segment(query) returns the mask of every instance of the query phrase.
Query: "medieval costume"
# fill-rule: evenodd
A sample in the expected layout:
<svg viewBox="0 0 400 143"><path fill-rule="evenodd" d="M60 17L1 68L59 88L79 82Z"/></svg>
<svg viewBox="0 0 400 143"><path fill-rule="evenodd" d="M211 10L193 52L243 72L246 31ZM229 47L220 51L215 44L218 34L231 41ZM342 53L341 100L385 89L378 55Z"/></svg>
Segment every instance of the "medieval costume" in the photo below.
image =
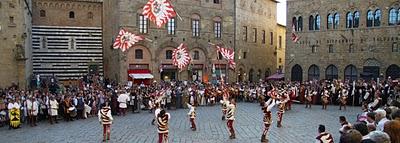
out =
<svg viewBox="0 0 400 143"><path fill-rule="evenodd" d="M229 103L229 101L224 99L225 100L221 100L220 102L222 107L221 111L222 109L222 115L221 119L224 120L225 120L225 116L227 111L227 106Z"/></svg>
<svg viewBox="0 0 400 143"><path fill-rule="evenodd" d="M27 105L28 113L30 124L31 127L36 126L37 126L36 122L38 113L39 113L39 103L38 101L34 99L35 98L31 96L27 101Z"/></svg>
<svg viewBox="0 0 400 143"><path fill-rule="evenodd" d="M106 104L99 110L98 114L98 118L100 122L103 126L103 141L108 140L110 140L111 126L113 119L111 112L111 108L109 107L108 103L104 103Z"/></svg>
<svg viewBox="0 0 400 143"><path fill-rule="evenodd" d="M329 96L330 98L329 93L327 89L325 89L322 94L321 101L322 99L322 109L325 109L326 111L327 107L327 106L329 102Z"/></svg>
<svg viewBox="0 0 400 143"><path fill-rule="evenodd" d="M14 101L9 103L8 102L9 118L10 122L9 127L9 129L14 128L14 129L19 128L21 123L20 120L20 104L18 102Z"/></svg>
<svg viewBox="0 0 400 143"><path fill-rule="evenodd" d="M195 107L194 105L187 104L187 105L189 108L190 109L188 113L189 118L191 126L191 129L194 131L196 131L196 127L195 120L196 116Z"/></svg>
<svg viewBox="0 0 400 143"><path fill-rule="evenodd" d="M333 138L331 134L326 132L321 132L316 138L317 141L315 142L322 143L333 143Z"/></svg>
<svg viewBox="0 0 400 143"><path fill-rule="evenodd" d="M272 123L272 116L271 109L272 109L274 105L275 107L275 102L272 101L275 99L270 98L267 102L263 103L263 107L262 108L264 115L263 121L264 125L264 129L261 137L261 141L262 143L267 142L268 142L268 131L270 127L270 126Z"/></svg>
<svg viewBox="0 0 400 143"><path fill-rule="evenodd" d="M227 126L229 131L230 137L230 139L235 139L235 132L233 127L233 123L235 119L234 115L235 117L236 106L234 102L229 102L231 103L227 104L227 112L226 116L227 122Z"/></svg>
<svg viewBox="0 0 400 143"><path fill-rule="evenodd" d="M58 105L59 105L57 101L56 101L54 97L51 97L50 102L49 100L50 114L49 112L50 116L50 123L53 124L53 120L57 123L58 123L57 119L58 113Z"/></svg>
<svg viewBox="0 0 400 143"><path fill-rule="evenodd" d="M285 106L288 101L289 101L289 97L286 92L286 91L284 90L280 91L280 93L278 97L279 101L277 101L278 107L277 115L278 115L277 119L278 125L277 123L277 127L282 127L282 126L281 122L282 124L283 113L284 113L286 108Z"/></svg>
<svg viewBox="0 0 400 143"><path fill-rule="evenodd" d="M346 109L346 107L348 95L348 91L344 88L341 92L339 96L340 103L339 108L339 110L341 110L343 105L345 111Z"/></svg>
<svg viewBox="0 0 400 143"><path fill-rule="evenodd" d="M306 108L311 108L312 102L312 98L314 94L315 93L317 92L312 90L306 89L305 94L305 100Z"/></svg>
<svg viewBox="0 0 400 143"><path fill-rule="evenodd" d="M168 134L169 130L168 125L170 118L170 114L165 112L165 110L161 110L159 114L157 116L157 120L158 130L159 138L158 143L168 143Z"/></svg>

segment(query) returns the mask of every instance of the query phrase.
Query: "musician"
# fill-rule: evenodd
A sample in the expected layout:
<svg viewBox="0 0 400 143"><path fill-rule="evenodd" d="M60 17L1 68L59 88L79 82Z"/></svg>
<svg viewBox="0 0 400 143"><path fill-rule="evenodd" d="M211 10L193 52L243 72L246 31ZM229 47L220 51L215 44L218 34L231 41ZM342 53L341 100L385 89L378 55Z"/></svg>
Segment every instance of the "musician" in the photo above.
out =
<svg viewBox="0 0 400 143"><path fill-rule="evenodd" d="M330 97L329 95L329 91L325 88L322 93L321 100L322 98L322 109L325 109L326 111L327 107L327 106L329 102L329 97Z"/></svg>
<svg viewBox="0 0 400 143"><path fill-rule="evenodd" d="M110 109L109 103L107 100L102 106L98 113L98 118L101 125L102 123L103 127L103 142L107 140L110 140L111 128L111 126L113 119L111 112L111 107Z"/></svg>
<svg viewBox="0 0 400 143"><path fill-rule="evenodd" d="M187 103L188 108L190 109L188 113L189 118L191 126L192 131L196 131L196 126L195 122L196 114L195 109L196 109L195 105L190 105L192 104Z"/></svg>
<svg viewBox="0 0 400 143"><path fill-rule="evenodd" d="M227 106L227 113L226 117L227 121L227 126L229 130L230 138L231 139L235 139L235 132L233 127L233 123L235 119L236 103L234 99L231 99L229 104Z"/></svg>
<svg viewBox="0 0 400 143"><path fill-rule="evenodd" d="M277 117L277 122L278 122L277 126L278 128L282 127L282 122L283 114L286 108L285 106L286 104L289 100L289 96L288 96L286 91L285 90L281 90L280 92L279 90L278 100L280 101L277 101L278 106Z"/></svg>
<svg viewBox="0 0 400 143"><path fill-rule="evenodd" d="M346 107L348 95L348 90L347 92L346 88L343 88L339 95L340 104L339 106L339 110L341 110L343 105L344 109L345 111L346 109Z"/></svg>
<svg viewBox="0 0 400 143"><path fill-rule="evenodd" d="M271 109L272 109L274 105L275 107L275 102L272 101L275 100L271 98L266 102L262 101L263 106L262 107L262 108L264 115L263 121L264 125L264 129L261 137L261 142L264 143L268 142L268 131L270 127L270 126L272 123L272 116Z"/></svg>
<svg viewBox="0 0 400 143"><path fill-rule="evenodd" d="M12 99L11 97L10 101L7 106L9 117L10 122L9 127L9 129L13 128L15 129L20 127L20 116L19 116L20 105L17 101L16 99Z"/></svg>
<svg viewBox="0 0 400 143"><path fill-rule="evenodd" d="M50 113L50 123L53 124L53 120L56 122L54 123L58 123L57 119L58 113L58 105L59 105L58 103L52 95L50 98L49 104L50 110L49 109Z"/></svg>
<svg viewBox="0 0 400 143"><path fill-rule="evenodd" d="M316 91L310 89L310 87L308 87L305 91L305 95L304 93L305 97L305 101L306 107L304 108L310 108L311 109L312 102L312 98L314 94L314 91L316 94Z"/></svg>
<svg viewBox="0 0 400 143"><path fill-rule="evenodd" d="M38 113L39 111L39 103L35 98L34 96L29 96L29 99L27 101L27 106L29 119L30 125L31 127L36 126L37 126L36 122Z"/></svg>
<svg viewBox="0 0 400 143"><path fill-rule="evenodd" d="M70 114L71 114L71 111L69 110L72 106L73 107L70 96L66 96L63 102L64 106L64 110L65 120L68 121L73 121Z"/></svg>
<svg viewBox="0 0 400 143"><path fill-rule="evenodd" d="M168 135L169 129L168 125L170 118L171 117L169 113L166 113L166 111L162 109L158 115L157 116L157 120L158 130L159 138L158 143L167 143L168 141Z"/></svg>

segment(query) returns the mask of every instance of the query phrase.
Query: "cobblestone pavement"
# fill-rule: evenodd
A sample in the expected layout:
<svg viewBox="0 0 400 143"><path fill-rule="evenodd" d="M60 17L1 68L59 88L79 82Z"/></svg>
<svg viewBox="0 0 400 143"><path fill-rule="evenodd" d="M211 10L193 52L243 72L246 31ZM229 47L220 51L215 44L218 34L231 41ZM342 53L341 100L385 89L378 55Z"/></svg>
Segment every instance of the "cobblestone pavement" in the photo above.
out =
<svg viewBox="0 0 400 143"><path fill-rule="evenodd" d="M236 132L236 139L232 140L229 139L225 121L221 121L221 113L220 106L204 107L197 108L197 131L191 131L187 115L188 109L168 110L171 115L170 127L169 142L174 143L259 143L262 131L262 112L259 105L255 103L238 103L236 118L234 125ZM340 111L337 106L328 106L328 111L323 111L320 106L313 106L312 109L305 109L303 105L294 105L293 109L284 113L283 128L276 128L276 108L273 112L273 126L270 130L269 135L271 143L312 143L317 133L318 124L325 124L328 131L332 133L336 143L339 139L338 129L341 127L338 121L338 117L342 115L347 117L350 122L355 122L357 113L361 111L360 107L348 107L347 111ZM59 143L63 142L74 143L92 143L101 142L102 136L102 129L96 117L70 122L61 121L59 124L51 125L46 122L40 122L37 127L30 127L26 125L19 129L15 130L9 130L5 127L0 128L0 141L6 143ZM156 133L156 128L150 123L154 115L142 110L142 112L134 114L130 113L126 117L115 116L113 126L112 124L111 142L118 143L153 143L157 142L158 137Z"/></svg>

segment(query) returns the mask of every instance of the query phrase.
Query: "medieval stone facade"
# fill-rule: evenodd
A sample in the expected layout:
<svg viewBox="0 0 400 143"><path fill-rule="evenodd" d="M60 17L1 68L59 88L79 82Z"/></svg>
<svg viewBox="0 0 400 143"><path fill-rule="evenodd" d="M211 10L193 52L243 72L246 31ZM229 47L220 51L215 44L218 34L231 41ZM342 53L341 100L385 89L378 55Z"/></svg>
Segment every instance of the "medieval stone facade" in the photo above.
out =
<svg viewBox="0 0 400 143"><path fill-rule="evenodd" d="M148 73L154 75L154 81L165 80L185 80L212 81L222 76L231 82L242 80L249 81L256 81L269 75L276 67L276 55L274 52L277 44L276 37L276 1L272 0L261 0L257 1L241 0L171 0L172 3L180 17L176 17L163 27L159 28L141 15L143 7L148 0L104 0L103 19L104 68L106 77L120 81L125 81L129 79L129 74L142 73ZM126 52L112 49L112 42L121 27L136 34L143 35L147 39L138 43ZM180 72L172 64L171 51L182 43L185 43L190 50L190 54L193 59L189 69ZM235 49L236 55L235 59L237 66L235 70L229 69L227 62L219 57L213 44L221 45Z"/></svg>
<svg viewBox="0 0 400 143"><path fill-rule="evenodd" d="M286 38L290 39L292 34L292 27L294 24L296 33L300 38L299 42L295 43L287 39L286 60L286 78L291 80L302 81L316 79L340 79L353 80L361 78L370 79L375 79L379 77L389 77L396 78L400 77L400 49L399 45L400 17L399 11L400 5L400 0L365 0L361 1L351 0L337 0L333 1L317 0L289 0L287 3L287 19Z"/></svg>
<svg viewBox="0 0 400 143"><path fill-rule="evenodd" d="M277 54L276 64L277 62L276 68L282 73L286 72L285 71L284 66L285 68L285 59L286 41L286 26L279 24L278 23L277 32L277 46L276 50Z"/></svg>
<svg viewBox="0 0 400 143"><path fill-rule="evenodd" d="M27 88L27 81L32 72L31 55L31 48L30 50L31 42L30 38L31 36L31 31L32 7L31 0L1 0L0 3L0 57L0 88L4 88L9 86L13 83L17 85L21 88Z"/></svg>

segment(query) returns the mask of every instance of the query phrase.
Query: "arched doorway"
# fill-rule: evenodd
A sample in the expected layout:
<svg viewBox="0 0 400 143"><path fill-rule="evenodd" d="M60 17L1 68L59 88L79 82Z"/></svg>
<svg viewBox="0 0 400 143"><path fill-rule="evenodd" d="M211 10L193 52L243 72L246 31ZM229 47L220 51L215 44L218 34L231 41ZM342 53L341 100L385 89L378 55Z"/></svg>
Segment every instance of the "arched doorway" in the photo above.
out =
<svg viewBox="0 0 400 143"><path fill-rule="evenodd" d="M239 76L237 78L238 82L242 82L244 79L244 73L242 67L241 69L240 67L239 72L237 76Z"/></svg>
<svg viewBox="0 0 400 143"><path fill-rule="evenodd" d="M320 72L319 67L315 65L311 65L308 71L308 78L309 82L311 80L319 80L320 78Z"/></svg>
<svg viewBox="0 0 400 143"><path fill-rule="evenodd" d="M344 79L346 80L353 81L357 80L357 70L355 66L353 65L349 65L345 68L344 75Z"/></svg>
<svg viewBox="0 0 400 143"><path fill-rule="evenodd" d="M329 80L338 79L338 71L337 67L333 65L329 65L326 69L325 73L326 75L325 74L325 79Z"/></svg>
<svg viewBox="0 0 400 143"><path fill-rule="evenodd" d="M252 69L250 69L249 74L249 79L247 79L251 82L253 82L254 78L254 70Z"/></svg>
<svg viewBox="0 0 400 143"><path fill-rule="evenodd" d="M268 78L271 74L269 67L265 72L265 79Z"/></svg>
<svg viewBox="0 0 400 143"><path fill-rule="evenodd" d="M160 72L161 70L160 76L161 80L167 81L174 80L178 80L178 71L177 67L172 64L172 55L174 48L172 47L168 47L163 49L162 50L159 54L158 57L160 61Z"/></svg>
<svg viewBox="0 0 400 143"><path fill-rule="evenodd" d="M391 79L395 79L400 78L400 67L394 64L393 64L389 66L386 71L386 77L389 77L390 75Z"/></svg>
<svg viewBox="0 0 400 143"><path fill-rule="evenodd" d="M303 73L301 72L303 72L301 66L297 64L296 65L292 67L291 74L291 81L297 81L301 82L302 81L302 77Z"/></svg>
<svg viewBox="0 0 400 143"><path fill-rule="evenodd" d="M363 69L363 73L361 73L361 77L364 79L368 80L373 79L377 79L379 77L380 73L380 62L375 59L367 59L364 64Z"/></svg>
<svg viewBox="0 0 400 143"><path fill-rule="evenodd" d="M190 50L190 54L192 59L192 61L188 68L189 76L190 74L189 79L191 79L193 81L203 81L204 76L207 76L204 74L206 74L203 70L205 66L204 63L207 63L206 56L205 52L200 48L192 48L194 49Z"/></svg>
<svg viewBox="0 0 400 143"><path fill-rule="evenodd" d="M260 68L257 73L257 79L254 81L259 81L260 80L262 76L262 72Z"/></svg>

